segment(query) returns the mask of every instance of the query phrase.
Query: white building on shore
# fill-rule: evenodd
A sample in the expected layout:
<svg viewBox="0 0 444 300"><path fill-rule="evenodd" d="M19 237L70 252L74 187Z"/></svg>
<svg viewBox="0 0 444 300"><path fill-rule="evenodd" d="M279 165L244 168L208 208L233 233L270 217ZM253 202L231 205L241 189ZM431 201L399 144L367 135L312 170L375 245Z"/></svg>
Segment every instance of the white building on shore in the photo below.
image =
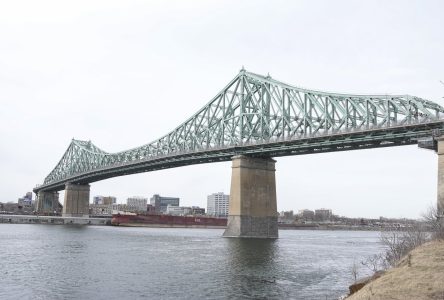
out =
<svg viewBox="0 0 444 300"><path fill-rule="evenodd" d="M223 192L218 192L220 193L214 193L210 195L208 195L207 200L207 214L211 216L220 217L226 217L228 216L229 206L229 195L224 194Z"/></svg>

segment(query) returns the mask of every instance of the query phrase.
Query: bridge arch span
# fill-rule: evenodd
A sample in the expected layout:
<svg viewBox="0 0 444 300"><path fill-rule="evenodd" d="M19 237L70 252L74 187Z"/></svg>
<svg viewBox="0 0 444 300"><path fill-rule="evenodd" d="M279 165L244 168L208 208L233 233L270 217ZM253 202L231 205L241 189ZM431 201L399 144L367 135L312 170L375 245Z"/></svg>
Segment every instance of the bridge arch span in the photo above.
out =
<svg viewBox="0 0 444 300"><path fill-rule="evenodd" d="M274 163L269 159L274 157L416 144L437 151L442 142L440 137L444 129L444 108L434 102L410 95L366 95L334 93L301 88L284 83L272 78L241 70L224 88L199 111L166 135L150 143L132 149L114 153L106 152L89 141L73 139L61 159L41 185L35 187L33 191L53 199L59 190L66 189L64 213L67 205L81 207L75 214L85 215L89 197L89 183L113 177L189 165L233 160L232 191L237 195L236 209L230 207L230 218L228 236L256 236L277 237L275 214L276 202L274 178ZM444 193L439 193L438 207L444 207ZM233 218L231 211L237 210L243 217ZM257 201L244 195L252 193L259 196ZM256 210L260 203L271 211ZM439 191L444 189L444 180L439 179L440 184ZM245 211L237 208L249 206Z"/></svg>
<svg viewBox="0 0 444 300"><path fill-rule="evenodd" d="M433 130L443 130L444 108L435 103L418 97L407 95L363 95L332 93L301 88L278 81L272 78L241 70L211 101L186 121L164 136L150 143L128 150L115 153L106 152L89 141L73 140L59 162L41 184L33 190L61 190L66 182L87 183L118 176L186 165L230 160L233 155L265 156L269 157L335 151L414 144L420 139L430 137Z"/></svg>

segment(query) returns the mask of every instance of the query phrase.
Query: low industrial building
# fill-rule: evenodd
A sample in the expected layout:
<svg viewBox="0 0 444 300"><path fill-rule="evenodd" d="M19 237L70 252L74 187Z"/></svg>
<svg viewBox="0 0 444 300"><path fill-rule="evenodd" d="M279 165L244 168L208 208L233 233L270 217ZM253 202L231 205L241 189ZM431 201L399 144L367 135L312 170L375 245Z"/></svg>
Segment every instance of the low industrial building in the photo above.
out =
<svg viewBox="0 0 444 300"><path fill-rule="evenodd" d="M168 205L167 207L166 214L171 215L187 216L190 215L203 215L205 214L205 210L206 209L195 206L189 207L184 207Z"/></svg>
<svg viewBox="0 0 444 300"><path fill-rule="evenodd" d="M90 210L90 215L93 216L111 216L113 211L112 206L113 205L94 204L90 204L89 208Z"/></svg>

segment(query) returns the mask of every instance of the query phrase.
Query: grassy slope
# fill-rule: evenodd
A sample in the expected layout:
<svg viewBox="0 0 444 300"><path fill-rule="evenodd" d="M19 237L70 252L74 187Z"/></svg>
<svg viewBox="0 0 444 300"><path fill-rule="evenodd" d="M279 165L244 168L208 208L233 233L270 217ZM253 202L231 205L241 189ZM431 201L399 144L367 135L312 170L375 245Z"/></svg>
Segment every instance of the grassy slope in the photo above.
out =
<svg viewBox="0 0 444 300"><path fill-rule="evenodd" d="M353 295L347 298L347 300L368 299L379 299L383 300L396 299L408 300L437 299L444 300L444 241L431 241L411 251L410 254L402 259L397 267L389 270L381 277L370 283ZM409 257L410 255L410 265L409 262Z"/></svg>

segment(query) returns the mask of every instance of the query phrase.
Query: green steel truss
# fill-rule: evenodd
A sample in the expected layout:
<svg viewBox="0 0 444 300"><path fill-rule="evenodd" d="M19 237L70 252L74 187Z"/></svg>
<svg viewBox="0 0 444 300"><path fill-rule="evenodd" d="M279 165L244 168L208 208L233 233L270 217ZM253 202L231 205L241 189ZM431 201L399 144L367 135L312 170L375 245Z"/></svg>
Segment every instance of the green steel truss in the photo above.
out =
<svg viewBox="0 0 444 300"><path fill-rule="evenodd" d="M46 190L61 190L66 182L87 183L111 177L190 164L229 160L232 155L241 154L257 156L278 156L379 147L401 145L417 143L419 138L431 136L432 131L444 129L443 121L444 108L433 102L409 95L356 95L325 92L295 87L267 77L241 70L235 78L205 106L190 118L172 131L159 139L140 147L116 153L105 152L88 141L73 140L58 164L44 180L44 184L37 187L33 191Z"/></svg>

